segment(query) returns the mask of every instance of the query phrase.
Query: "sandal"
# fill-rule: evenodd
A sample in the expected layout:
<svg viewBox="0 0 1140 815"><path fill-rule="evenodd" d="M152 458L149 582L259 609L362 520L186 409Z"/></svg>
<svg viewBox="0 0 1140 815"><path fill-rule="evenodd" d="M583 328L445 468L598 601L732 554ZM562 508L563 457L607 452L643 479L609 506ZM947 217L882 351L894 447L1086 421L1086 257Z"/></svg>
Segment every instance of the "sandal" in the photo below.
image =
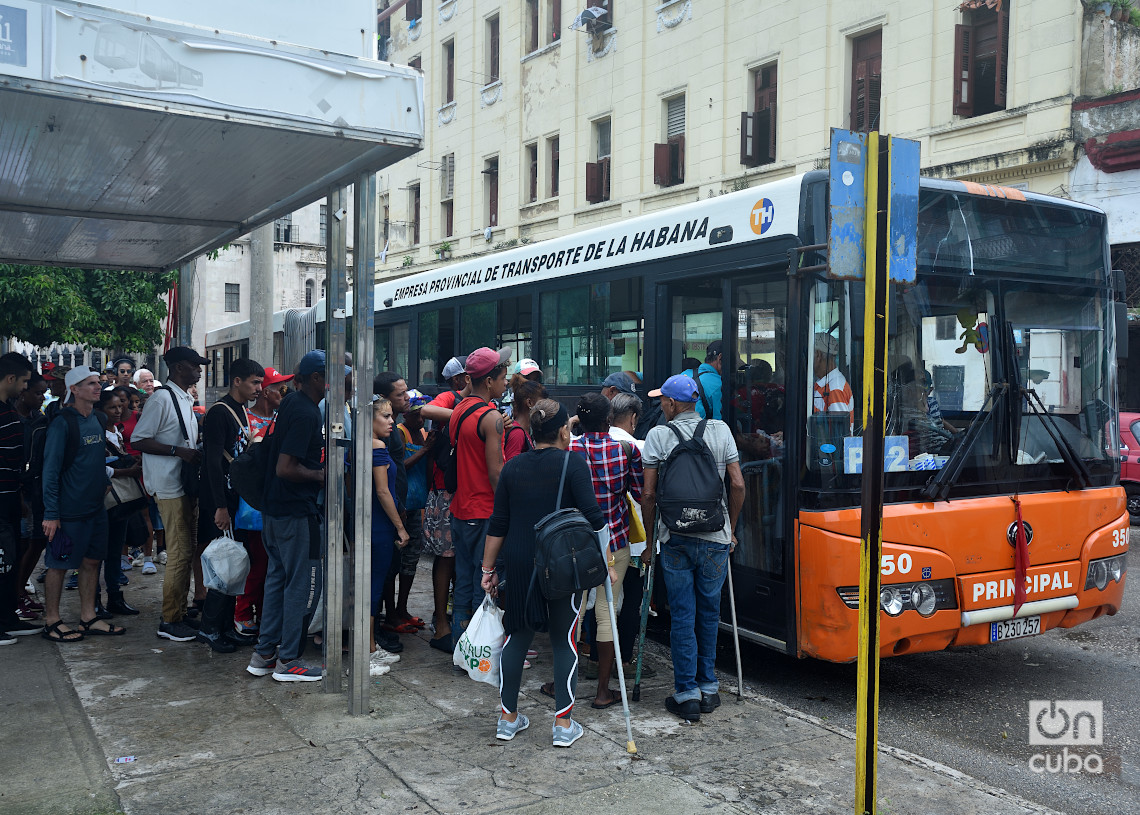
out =
<svg viewBox="0 0 1140 815"><path fill-rule="evenodd" d="M92 627L101 619L97 617L87 621L80 621L80 625L83 629L84 635L93 635L116 636L125 635L126 628L107 622L108 628L106 629Z"/></svg>
<svg viewBox="0 0 1140 815"><path fill-rule="evenodd" d="M42 638L59 643L67 643L80 641L85 638L83 632L73 630L61 631L60 628L64 621L60 620L50 625L46 625L41 633Z"/></svg>
<svg viewBox="0 0 1140 815"><path fill-rule="evenodd" d="M613 697L609 702L600 704L595 701L591 702L591 708L599 710L604 710L619 704L621 698Z"/></svg>
<svg viewBox="0 0 1140 815"><path fill-rule="evenodd" d="M409 616L402 621L403 623L411 625L421 630L426 627L426 623L423 619L416 616Z"/></svg>
<svg viewBox="0 0 1140 815"><path fill-rule="evenodd" d="M381 630L401 634L416 634L420 629L411 622L405 621L395 624L385 623L381 625Z"/></svg>

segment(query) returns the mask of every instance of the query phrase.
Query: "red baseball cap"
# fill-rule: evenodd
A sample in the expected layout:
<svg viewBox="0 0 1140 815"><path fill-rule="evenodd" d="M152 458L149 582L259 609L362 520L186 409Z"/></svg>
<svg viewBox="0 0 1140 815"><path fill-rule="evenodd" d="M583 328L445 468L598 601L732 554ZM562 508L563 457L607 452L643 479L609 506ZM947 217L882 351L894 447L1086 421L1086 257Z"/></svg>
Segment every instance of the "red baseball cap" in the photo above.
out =
<svg viewBox="0 0 1140 815"><path fill-rule="evenodd" d="M487 376L494 368L508 363L513 352L509 347L496 351L488 347L478 348L466 357L465 364L466 373L475 378Z"/></svg>
<svg viewBox="0 0 1140 815"><path fill-rule="evenodd" d="M262 384L264 386L270 386L291 380L293 377L292 373L287 375L279 373L276 369L267 365L264 369L265 373Z"/></svg>

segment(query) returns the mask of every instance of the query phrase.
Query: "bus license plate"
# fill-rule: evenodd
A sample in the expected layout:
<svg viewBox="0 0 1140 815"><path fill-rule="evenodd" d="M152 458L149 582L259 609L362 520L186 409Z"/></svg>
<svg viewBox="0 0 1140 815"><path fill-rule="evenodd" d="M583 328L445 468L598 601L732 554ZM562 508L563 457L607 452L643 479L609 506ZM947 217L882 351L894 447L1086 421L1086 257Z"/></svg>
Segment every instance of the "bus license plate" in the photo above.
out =
<svg viewBox="0 0 1140 815"><path fill-rule="evenodd" d="M995 642L1036 635L1041 632L1040 615L991 623L991 642Z"/></svg>

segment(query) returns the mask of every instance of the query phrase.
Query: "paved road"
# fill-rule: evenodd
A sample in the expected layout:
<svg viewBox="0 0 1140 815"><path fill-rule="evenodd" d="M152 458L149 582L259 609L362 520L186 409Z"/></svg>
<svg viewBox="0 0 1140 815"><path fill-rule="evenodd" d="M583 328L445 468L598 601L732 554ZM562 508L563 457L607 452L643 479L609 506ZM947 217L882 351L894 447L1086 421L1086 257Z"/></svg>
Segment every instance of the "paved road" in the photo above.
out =
<svg viewBox="0 0 1140 815"><path fill-rule="evenodd" d="M1114 617L1105 617L1075 629L1052 631L1040 636L1001 644L882 660L880 741L925 756L1028 799L1073 815L1124 815L1140 812L1140 643L1140 565L1134 555L1122 611ZM788 705L854 731L855 666L792 659L744 643L747 686ZM1108 770L1105 775L1032 773L1028 760L1040 749L1028 745L1028 701L1032 700L1103 699L1105 743L1102 751ZM735 673L730 640L719 664L726 672ZM1132 545L1140 545L1140 528L1132 530Z"/></svg>

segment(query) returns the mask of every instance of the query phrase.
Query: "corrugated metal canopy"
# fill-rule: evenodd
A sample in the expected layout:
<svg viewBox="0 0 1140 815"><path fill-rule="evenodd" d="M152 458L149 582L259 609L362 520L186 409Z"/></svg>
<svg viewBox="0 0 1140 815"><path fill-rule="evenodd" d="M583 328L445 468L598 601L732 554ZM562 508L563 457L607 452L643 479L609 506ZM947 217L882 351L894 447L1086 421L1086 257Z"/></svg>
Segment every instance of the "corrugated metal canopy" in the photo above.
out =
<svg viewBox="0 0 1140 815"><path fill-rule="evenodd" d="M0 63L0 261L108 268L164 269L177 266L279 216L321 198L331 186L347 184L359 173L378 170L420 149L423 136L422 77L407 68L167 25L161 28L126 14L60 11L54 4L42 12L42 39L30 33L25 70ZM174 66L156 80L155 52L161 46L160 55Z"/></svg>

